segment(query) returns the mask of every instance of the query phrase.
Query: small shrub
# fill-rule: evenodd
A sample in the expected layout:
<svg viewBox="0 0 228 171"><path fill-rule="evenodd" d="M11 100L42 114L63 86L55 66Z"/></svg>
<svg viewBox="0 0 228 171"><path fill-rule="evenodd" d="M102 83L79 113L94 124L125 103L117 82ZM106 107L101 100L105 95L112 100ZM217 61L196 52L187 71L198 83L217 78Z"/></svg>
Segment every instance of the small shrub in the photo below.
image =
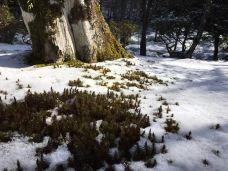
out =
<svg viewBox="0 0 228 171"><path fill-rule="evenodd" d="M88 79L92 79L92 76L90 75L84 75L83 77Z"/></svg>
<svg viewBox="0 0 228 171"><path fill-rule="evenodd" d="M146 90L147 89L146 86L145 86L142 84L140 84L132 82L127 82L126 85L128 87L136 87L140 89Z"/></svg>
<svg viewBox="0 0 228 171"><path fill-rule="evenodd" d="M148 168L154 168L157 164L157 163L156 159L151 159L145 162L145 166Z"/></svg>
<svg viewBox="0 0 228 171"><path fill-rule="evenodd" d="M112 92L108 91L108 93L103 95L101 94L90 93L86 91L81 92L76 89L65 89L62 94L54 92L52 88L50 92L34 93L28 92L24 100L20 101L15 100L10 104L5 104L0 100L0 131L4 133L12 132L16 131L20 134L34 138L31 139L32 143L36 140L42 141L44 137L49 136L50 138L47 146L37 149L37 155L41 157L37 161L37 170L45 170L49 165L43 158L43 154L49 154L55 150L64 143L66 143L68 149L71 153L72 157L69 161L69 166L77 170L90 169L95 170L104 166L104 163L118 163L123 160L131 161L132 157L130 153L130 150L143 135L140 134L140 129L150 126L149 117L140 113L139 107L140 103L138 96L130 95L129 96L122 94L119 96ZM52 117L52 123L47 125L46 120L51 114L50 109L54 109L57 108L57 115L62 117L58 120L56 116ZM110 160L110 156L109 149L116 146L119 150L118 155ZM96 127L96 121L101 120L103 121L99 128ZM100 142L97 141L97 137L101 133L104 135ZM133 114L130 110L136 111ZM149 151L150 147L149 148L145 151Z"/></svg>
<svg viewBox="0 0 228 171"><path fill-rule="evenodd" d="M80 79L76 79L78 80L69 81L68 85L72 87L74 86L77 87L83 87L83 81L80 80Z"/></svg>
<svg viewBox="0 0 228 171"><path fill-rule="evenodd" d="M104 86L105 88L108 84L108 82L100 81L102 82L98 82L97 85Z"/></svg>
<svg viewBox="0 0 228 171"><path fill-rule="evenodd" d="M191 140L192 138L192 132L191 131L185 136L187 140Z"/></svg>
<svg viewBox="0 0 228 171"><path fill-rule="evenodd" d="M169 112L171 112L171 110L169 106L168 106L166 110L167 115Z"/></svg>
<svg viewBox="0 0 228 171"><path fill-rule="evenodd" d="M161 153L163 154L167 153L168 150L167 149L165 145L163 145L161 149Z"/></svg>
<svg viewBox="0 0 228 171"><path fill-rule="evenodd" d="M7 91L0 90L0 94L2 94L6 96L8 94Z"/></svg>
<svg viewBox="0 0 228 171"><path fill-rule="evenodd" d="M162 101L167 100L161 96L161 97L158 98L158 101Z"/></svg>
<svg viewBox="0 0 228 171"><path fill-rule="evenodd" d="M123 161L124 171L133 171L130 166L130 162L129 164L126 160L124 163Z"/></svg>
<svg viewBox="0 0 228 171"><path fill-rule="evenodd" d="M175 162L174 161L170 159L166 161L169 163L167 164L171 165Z"/></svg>
<svg viewBox="0 0 228 171"><path fill-rule="evenodd" d="M93 78L93 80L102 80L102 76L100 75L98 76Z"/></svg>
<svg viewBox="0 0 228 171"><path fill-rule="evenodd" d="M122 89L126 89L125 85L122 83L116 82L115 81L111 87L109 87L110 89L118 92L121 91L121 87Z"/></svg>
<svg viewBox="0 0 228 171"><path fill-rule="evenodd" d="M163 109L161 105L158 109L159 110L152 115L154 115L159 118L162 118L163 116L162 117Z"/></svg>
<svg viewBox="0 0 228 171"><path fill-rule="evenodd" d="M169 105L167 101L164 101L162 104L162 105L167 106Z"/></svg>
<svg viewBox="0 0 228 171"><path fill-rule="evenodd" d="M17 89L20 90L18 89L23 89L23 85L21 84L19 78L16 82Z"/></svg>
<svg viewBox="0 0 228 171"><path fill-rule="evenodd" d="M111 70L107 68L103 68L101 71L101 72L104 76L109 72L111 72Z"/></svg>
<svg viewBox="0 0 228 171"><path fill-rule="evenodd" d="M216 155L218 158L220 155L220 151L218 150L212 150L212 153Z"/></svg>
<svg viewBox="0 0 228 171"><path fill-rule="evenodd" d="M216 124L215 129L217 130L221 127L220 124Z"/></svg>
<svg viewBox="0 0 228 171"><path fill-rule="evenodd" d="M178 132L180 128L179 127L179 126L178 122L177 124L175 120L171 119L167 119L165 123L166 123L166 124L165 128L166 132L174 133L178 133Z"/></svg>
<svg viewBox="0 0 228 171"><path fill-rule="evenodd" d="M91 69L97 71L105 69L101 66L93 65L85 65L84 68L87 69Z"/></svg>
<svg viewBox="0 0 228 171"><path fill-rule="evenodd" d="M205 166L208 166L210 164L208 160L207 159L203 159L202 162Z"/></svg>
<svg viewBox="0 0 228 171"><path fill-rule="evenodd" d="M106 78L110 80L115 79L117 77L111 76L107 76Z"/></svg>

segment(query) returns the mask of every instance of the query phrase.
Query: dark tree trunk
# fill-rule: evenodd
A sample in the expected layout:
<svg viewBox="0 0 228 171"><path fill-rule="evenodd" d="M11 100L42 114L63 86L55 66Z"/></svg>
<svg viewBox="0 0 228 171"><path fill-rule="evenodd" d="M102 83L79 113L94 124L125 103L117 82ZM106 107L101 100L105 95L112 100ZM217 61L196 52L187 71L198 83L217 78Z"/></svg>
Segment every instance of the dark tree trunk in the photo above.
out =
<svg viewBox="0 0 228 171"><path fill-rule="evenodd" d="M146 56L146 49L147 41L146 36L148 28L149 23L150 13L152 5L152 0L142 0L142 14L143 12L142 19L143 19L142 24L141 42L140 45L140 55L145 56Z"/></svg>
<svg viewBox="0 0 228 171"><path fill-rule="evenodd" d="M155 36L154 41L157 42L158 36L158 29L156 28L155 32Z"/></svg>
<svg viewBox="0 0 228 171"><path fill-rule="evenodd" d="M141 36L140 51L140 55L145 56L146 56L146 45L147 43L146 36L147 28L146 30L147 26L146 27L144 22Z"/></svg>
<svg viewBox="0 0 228 171"><path fill-rule="evenodd" d="M184 39L182 43L182 52L184 53L186 50L186 42L188 37L189 31L189 29L187 28L185 28L184 35Z"/></svg>
<svg viewBox="0 0 228 171"><path fill-rule="evenodd" d="M202 37L203 33L204 32L207 21L208 18L211 12L212 2L211 0L206 0L206 3L204 9L204 13L201 19L200 26L199 26L197 34L193 41L193 42L190 48L184 56L186 57L184 58L192 58L192 56Z"/></svg>
<svg viewBox="0 0 228 171"><path fill-rule="evenodd" d="M213 58L216 62L218 59L219 45L219 38L220 36L217 32L214 36L214 53Z"/></svg>

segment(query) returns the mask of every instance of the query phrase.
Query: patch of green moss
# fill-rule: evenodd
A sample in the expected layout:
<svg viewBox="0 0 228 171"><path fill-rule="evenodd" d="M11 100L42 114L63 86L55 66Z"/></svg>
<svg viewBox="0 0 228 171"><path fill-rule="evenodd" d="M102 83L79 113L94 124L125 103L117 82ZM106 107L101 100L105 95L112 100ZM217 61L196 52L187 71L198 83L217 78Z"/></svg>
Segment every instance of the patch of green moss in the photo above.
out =
<svg viewBox="0 0 228 171"><path fill-rule="evenodd" d="M97 61L102 62L100 61L111 60L122 58L129 58L132 56L126 52L126 51L116 39L110 33L106 35L106 38L105 43L102 48L98 51L97 57Z"/></svg>
<svg viewBox="0 0 228 171"><path fill-rule="evenodd" d="M49 66L53 66L53 68L59 68L64 65L68 66L69 67L79 68L83 68L85 64L82 62L78 60L69 60L64 62L58 63L45 63L35 64L34 67L37 68L45 67Z"/></svg>

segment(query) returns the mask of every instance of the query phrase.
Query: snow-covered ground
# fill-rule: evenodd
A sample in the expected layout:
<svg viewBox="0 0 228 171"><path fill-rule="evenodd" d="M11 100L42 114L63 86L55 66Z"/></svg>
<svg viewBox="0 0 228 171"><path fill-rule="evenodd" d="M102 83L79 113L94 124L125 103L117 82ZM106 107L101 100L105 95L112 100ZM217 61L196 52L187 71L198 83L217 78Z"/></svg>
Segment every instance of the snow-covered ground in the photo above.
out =
<svg viewBox="0 0 228 171"><path fill-rule="evenodd" d="M160 171L226 171L228 160L228 62L211 62L192 59L182 59L180 60L168 58L146 57L137 56L133 59L128 59L133 65L127 65L125 60L108 61L97 64L97 65L106 67L112 71L108 75L117 77L113 80L102 79L110 85L114 82L123 82L120 75L132 70L140 70L152 76L155 75L159 78L169 82L168 86L162 85L151 85L148 90L140 90L137 88L130 88L122 91L127 94L139 94L142 102L141 104L142 112L151 116L151 127L145 129L147 134L150 129L158 136L165 135L165 143L169 153L156 155L157 165L153 170ZM40 92L52 88L57 91L63 91L63 89L68 87L69 80L75 80L78 78L91 87L79 88L100 93L106 93L108 88L104 86L98 85L100 81L86 78L82 76L89 75L95 77L101 75L100 71L88 70L81 68L71 68L64 66L60 68L47 67L37 68L30 66L26 66L23 62L22 54L31 48L24 45L12 45L0 44L0 96L7 104L15 97L22 100L28 90ZM15 137L11 143L0 143L0 170L6 168L11 169L15 169L16 165L16 160L21 160L21 165L30 170L34 167L36 157L34 156L36 147L42 146L46 143L37 144L33 144L23 137ZM65 147L61 146L53 154L44 157L50 162L52 167L56 164L65 162L70 155ZM153 122L153 114L161 104L162 102L157 99L162 96L170 104L171 113L166 116L165 113L163 118ZM174 118L180 125L180 130L178 134L167 134L164 129L164 123L166 118L173 113ZM133 170L137 171L152 170L150 169L146 169L143 162L132 162L130 165ZM192 131L192 139L188 140L184 137L190 131ZM116 169L123 170L123 166L117 164ZM213 129L217 124L221 125L219 129ZM203 164L203 160L207 160L209 165ZM180 105L174 105L177 101Z"/></svg>

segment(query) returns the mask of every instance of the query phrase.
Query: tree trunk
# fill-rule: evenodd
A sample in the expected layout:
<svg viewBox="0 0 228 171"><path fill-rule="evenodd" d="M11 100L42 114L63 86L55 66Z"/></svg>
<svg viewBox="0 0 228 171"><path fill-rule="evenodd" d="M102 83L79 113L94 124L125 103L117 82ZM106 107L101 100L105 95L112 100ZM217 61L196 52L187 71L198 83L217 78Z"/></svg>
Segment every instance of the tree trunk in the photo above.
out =
<svg viewBox="0 0 228 171"><path fill-rule="evenodd" d="M146 54L146 49L147 41L146 36L147 28L146 30L147 26L146 27L144 22L142 29L141 37L140 48L140 55L145 56L146 56L147 52Z"/></svg>
<svg viewBox="0 0 228 171"><path fill-rule="evenodd" d="M215 33L214 38L214 53L213 58L216 62L218 59L219 45L219 39L220 35L217 33Z"/></svg>
<svg viewBox="0 0 228 171"><path fill-rule="evenodd" d="M192 58L192 56L194 52L202 37L207 21L208 17L209 16L211 12L212 2L211 0L206 0L206 3L204 9L204 13L202 17L201 18L200 26L199 26L197 34L193 41L193 42L190 48L184 56L186 58Z"/></svg>
<svg viewBox="0 0 228 171"><path fill-rule="evenodd" d="M185 28L184 33L184 39L182 43L182 52L183 54L186 50L186 43L188 36L189 32L189 28Z"/></svg>
<svg viewBox="0 0 228 171"><path fill-rule="evenodd" d="M19 0L25 24L31 36L33 52L33 57L37 60L48 62L60 62L69 59L78 59L85 62L94 62L115 59L123 57L128 57L130 56L123 48L117 40L115 39L103 17L98 0L51 0L43 1L35 0L30 3L26 0Z"/></svg>
<svg viewBox="0 0 228 171"><path fill-rule="evenodd" d="M159 29L155 28L155 36L154 41L157 42L158 38L158 30Z"/></svg>
<svg viewBox="0 0 228 171"><path fill-rule="evenodd" d="M142 21L143 19L142 24L142 31L141 36L140 51L140 55L145 56L146 56L146 49L147 41L146 36L149 23L150 12L151 10L152 4L152 0L143 0L142 3L142 14L143 12Z"/></svg>

